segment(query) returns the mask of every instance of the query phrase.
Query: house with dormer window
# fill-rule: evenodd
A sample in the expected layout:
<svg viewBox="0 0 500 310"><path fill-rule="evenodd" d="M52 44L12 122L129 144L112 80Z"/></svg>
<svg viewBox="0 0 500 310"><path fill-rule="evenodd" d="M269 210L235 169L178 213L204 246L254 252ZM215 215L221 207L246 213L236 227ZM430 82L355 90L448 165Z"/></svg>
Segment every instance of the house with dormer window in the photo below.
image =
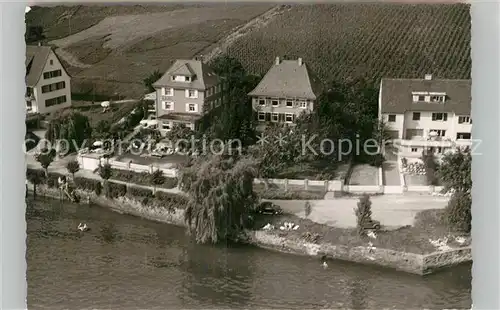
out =
<svg viewBox="0 0 500 310"><path fill-rule="evenodd" d="M159 129L162 134L166 134L176 124L183 124L195 131L202 118L213 110L221 105L222 98L221 94L222 90L222 85L220 79L207 64L204 64L201 60L195 59L193 60L176 60L159 80L152 84L156 91L155 101L156 117Z"/></svg>
<svg viewBox="0 0 500 310"><path fill-rule="evenodd" d="M293 124L295 120L301 113L313 111L318 96L321 90L321 84L313 75L301 58L294 60L282 60L277 56L275 62L264 76L255 89L248 94L252 99L252 105L256 115L256 119L261 126L256 127L262 129L268 123L278 123Z"/></svg>
<svg viewBox="0 0 500 310"><path fill-rule="evenodd" d="M437 155L452 148L471 145L471 80L432 79L432 75L428 74L422 79L382 79L379 94L379 118L385 123L394 143L398 148L403 157L420 157L424 148L433 149Z"/></svg>

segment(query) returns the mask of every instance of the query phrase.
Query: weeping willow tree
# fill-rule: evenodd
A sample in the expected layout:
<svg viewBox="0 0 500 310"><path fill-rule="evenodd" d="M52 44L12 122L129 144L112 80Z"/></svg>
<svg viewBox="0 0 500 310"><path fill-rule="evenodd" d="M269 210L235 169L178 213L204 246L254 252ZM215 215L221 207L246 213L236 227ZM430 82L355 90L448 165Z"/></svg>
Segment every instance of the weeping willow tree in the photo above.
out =
<svg viewBox="0 0 500 310"><path fill-rule="evenodd" d="M204 157L193 162L188 166L181 169L180 178L180 186L182 190L188 193L190 198L185 210L185 221L188 227L188 232L193 235L198 243L216 243L238 238L246 225L249 214L257 201L257 198L253 190L253 181L257 172L254 160L247 158L228 157L221 155L213 155L208 158Z"/></svg>
<svg viewBox="0 0 500 310"><path fill-rule="evenodd" d="M78 112L69 110L64 110L57 114L50 120L45 137L48 140L54 145L59 140L65 141L67 147L69 147L69 152L76 151L78 148L85 147L84 142L91 137L92 129L88 117Z"/></svg>

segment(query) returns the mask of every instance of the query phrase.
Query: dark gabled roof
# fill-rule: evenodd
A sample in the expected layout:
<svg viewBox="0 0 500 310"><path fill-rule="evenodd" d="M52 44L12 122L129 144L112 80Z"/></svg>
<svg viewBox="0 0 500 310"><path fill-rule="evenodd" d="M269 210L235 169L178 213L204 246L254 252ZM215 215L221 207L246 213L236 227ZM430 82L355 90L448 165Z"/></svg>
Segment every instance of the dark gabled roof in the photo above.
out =
<svg viewBox="0 0 500 310"><path fill-rule="evenodd" d="M51 47L47 46L34 46L26 45L26 57L25 61L26 69L26 82L27 86L32 87L36 86L37 83L44 70L47 60L51 50Z"/></svg>
<svg viewBox="0 0 500 310"><path fill-rule="evenodd" d="M278 65L274 63L254 90L253 90L247 95L252 96L261 96L285 98L301 98L315 100L319 94L321 84L319 82L314 76L310 74L306 64L299 65L298 60L282 60Z"/></svg>
<svg viewBox="0 0 500 310"><path fill-rule="evenodd" d="M463 115L470 115L471 111L471 80L435 79L428 80L422 79L382 79L381 84L381 113L389 113L402 114L408 111L448 112L452 112ZM425 92L446 93L445 103L433 103L422 102L414 103L412 92Z"/></svg>
<svg viewBox="0 0 500 310"><path fill-rule="evenodd" d="M176 60L160 79L153 84L153 87L168 87L185 89L189 88L190 89L205 90L210 87L217 85L219 81L219 78L210 67L199 60ZM194 79L190 83L184 82L172 81L172 75L187 75L194 76Z"/></svg>

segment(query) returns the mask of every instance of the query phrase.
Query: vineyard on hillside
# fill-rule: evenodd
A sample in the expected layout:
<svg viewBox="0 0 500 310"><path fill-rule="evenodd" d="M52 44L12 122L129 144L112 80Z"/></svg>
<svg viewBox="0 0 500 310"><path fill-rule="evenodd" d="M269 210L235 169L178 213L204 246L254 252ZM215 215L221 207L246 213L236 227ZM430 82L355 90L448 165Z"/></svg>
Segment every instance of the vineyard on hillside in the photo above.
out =
<svg viewBox="0 0 500 310"><path fill-rule="evenodd" d="M469 6L464 4L423 4L419 5L399 4L350 4L294 5L266 26L236 41L228 50L228 54L239 59L252 73L261 74L267 71L277 56L292 58L302 57L319 78L325 80L340 80L357 77L364 77L376 85L382 77L418 78L429 72L439 78L470 78L471 66L470 48L471 40Z"/></svg>

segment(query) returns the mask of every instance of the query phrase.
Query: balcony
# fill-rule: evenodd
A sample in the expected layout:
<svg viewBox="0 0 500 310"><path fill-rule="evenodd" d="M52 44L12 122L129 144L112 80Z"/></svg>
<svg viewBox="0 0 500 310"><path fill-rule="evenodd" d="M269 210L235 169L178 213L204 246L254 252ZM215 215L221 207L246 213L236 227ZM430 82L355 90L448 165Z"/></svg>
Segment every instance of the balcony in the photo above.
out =
<svg viewBox="0 0 500 310"><path fill-rule="evenodd" d="M431 138L419 137L413 137L410 139L399 139L393 140L393 144L397 146L410 147L440 147L449 148L460 147L471 146L472 142L471 140L462 139L460 140L453 140L447 137L435 137Z"/></svg>

